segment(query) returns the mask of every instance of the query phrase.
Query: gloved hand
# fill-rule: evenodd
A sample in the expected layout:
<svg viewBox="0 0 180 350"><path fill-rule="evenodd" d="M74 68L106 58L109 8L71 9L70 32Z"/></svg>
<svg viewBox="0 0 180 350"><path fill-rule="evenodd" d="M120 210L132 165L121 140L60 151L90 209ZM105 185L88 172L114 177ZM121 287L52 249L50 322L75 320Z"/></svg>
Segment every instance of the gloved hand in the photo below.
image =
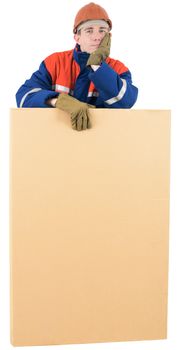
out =
<svg viewBox="0 0 180 350"><path fill-rule="evenodd" d="M69 113L70 113L71 119L72 128L79 131L84 130L91 127L90 122L89 113L88 109L91 108L95 108L95 106L81 102L75 98L67 94L63 93L61 93L58 97L55 106L60 109Z"/></svg>
<svg viewBox="0 0 180 350"><path fill-rule="evenodd" d="M88 60L86 65L100 65L102 61L106 59L109 55L110 53L111 39L111 35L110 33L106 33L99 46L95 51L91 53Z"/></svg>

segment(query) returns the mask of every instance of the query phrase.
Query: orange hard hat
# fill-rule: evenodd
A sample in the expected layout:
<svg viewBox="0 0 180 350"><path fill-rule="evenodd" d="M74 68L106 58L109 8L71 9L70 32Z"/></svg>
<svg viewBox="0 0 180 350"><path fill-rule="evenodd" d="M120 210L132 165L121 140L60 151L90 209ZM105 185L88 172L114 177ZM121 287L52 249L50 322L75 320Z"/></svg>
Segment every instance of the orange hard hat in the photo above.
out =
<svg viewBox="0 0 180 350"><path fill-rule="evenodd" d="M80 9L77 14L75 18L74 24L73 31L75 34L77 31L77 27L83 22L85 22L89 20L103 20L107 22L111 30L112 28L112 23L107 13L104 8L99 5L92 2L91 2Z"/></svg>

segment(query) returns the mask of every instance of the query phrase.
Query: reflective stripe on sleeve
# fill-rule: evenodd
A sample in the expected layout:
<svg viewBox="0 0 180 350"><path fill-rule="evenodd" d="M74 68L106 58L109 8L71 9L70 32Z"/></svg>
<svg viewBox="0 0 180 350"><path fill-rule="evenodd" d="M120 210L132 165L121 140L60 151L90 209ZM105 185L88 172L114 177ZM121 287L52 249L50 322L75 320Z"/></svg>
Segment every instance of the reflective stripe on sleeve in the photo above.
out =
<svg viewBox="0 0 180 350"><path fill-rule="evenodd" d="M57 84L56 84L52 86L52 89L58 92L62 92L69 93L73 96L74 94L74 90L71 89L67 87ZM90 97L94 96L97 97L99 96L99 92L94 91L92 92L88 92L88 95L86 96Z"/></svg>
<svg viewBox="0 0 180 350"><path fill-rule="evenodd" d="M32 93L37 92L43 89L40 88L35 88L31 90L26 93L22 98L20 104L20 108L22 108L24 102L27 96Z"/></svg>
<svg viewBox="0 0 180 350"><path fill-rule="evenodd" d="M71 89L67 87L57 84L56 84L52 86L52 89L58 92L63 92L70 93L72 96L74 94L74 90Z"/></svg>
<svg viewBox="0 0 180 350"><path fill-rule="evenodd" d="M88 97L92 97L93 96L98 97L99 96L99 92L93 91L95 92L88 92Z"/></svg>
<svg viewBox="0 0 180 350"><path fill-rule="evenodd" d="M113 97L112 98L105 101L106 103L110 105L119 101L122 99L126 91L127 87L127 83L125 79L121 79L123 83L123 85L117 96Z"/></svg>

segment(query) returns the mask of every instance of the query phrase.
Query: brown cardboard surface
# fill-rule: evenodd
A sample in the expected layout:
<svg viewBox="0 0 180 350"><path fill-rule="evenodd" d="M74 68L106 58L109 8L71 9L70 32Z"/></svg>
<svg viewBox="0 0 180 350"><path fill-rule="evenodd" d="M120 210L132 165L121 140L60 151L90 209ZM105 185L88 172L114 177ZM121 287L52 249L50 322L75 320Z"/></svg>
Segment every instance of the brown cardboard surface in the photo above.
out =
<svg viewBox="0 0 180 350"><path fill-rule="evenodd" d="M14 346L102 342L157 339L167 338L168 242L169 220L170 128L170 110L117 110L103 109L91 111L92 129L79 132L71 129L68 114L55 109L25 109L11 109L10 183L11 301L11 341Z"/></svg>

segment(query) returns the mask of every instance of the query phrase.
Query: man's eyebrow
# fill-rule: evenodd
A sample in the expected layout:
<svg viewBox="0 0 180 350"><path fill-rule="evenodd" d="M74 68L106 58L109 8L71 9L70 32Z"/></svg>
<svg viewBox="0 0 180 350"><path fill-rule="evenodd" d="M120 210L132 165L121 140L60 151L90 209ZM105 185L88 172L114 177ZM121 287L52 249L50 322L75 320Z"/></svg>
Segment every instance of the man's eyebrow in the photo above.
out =
<svg viewBox="0 0 180 350"><path fill-rule="evenodd" d="M86 30L93 29L93 27L88 27L83 30Z"/></svg>

